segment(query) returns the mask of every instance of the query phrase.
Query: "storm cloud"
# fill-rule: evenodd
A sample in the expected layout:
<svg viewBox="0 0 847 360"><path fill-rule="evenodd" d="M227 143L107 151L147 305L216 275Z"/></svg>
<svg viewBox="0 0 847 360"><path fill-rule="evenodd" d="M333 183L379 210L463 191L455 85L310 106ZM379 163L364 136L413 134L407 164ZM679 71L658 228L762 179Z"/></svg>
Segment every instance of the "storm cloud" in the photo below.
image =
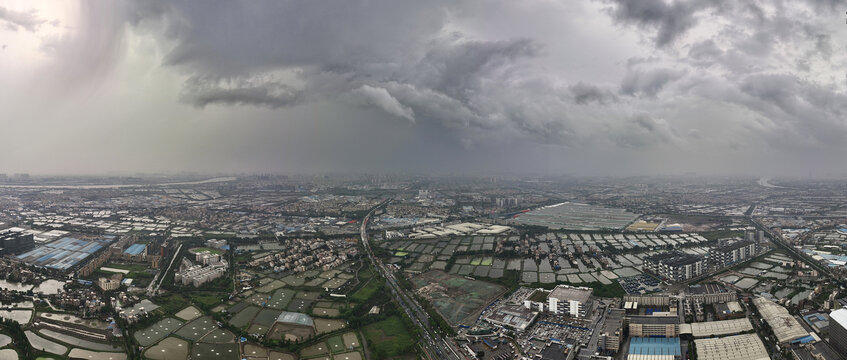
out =
<svg viewBox="0 0 847 360"><path fill-rule="evenodd" d="M635 171L780 172L769 159L784 156L823 171L828 165L817 154L847 151L845 113L847 106L844 42L847 37L838 1L600 0L583 2L442 0L430 1L363 0L337 1L136 1L122 3L83 2L77 14L64 14L47 3L13 9L0 6L0 41L11 44L0 64L17 68L0 88L0 104L20 118L37 118L39 126L56 126L91 141L89 129L111 129L123 158L144 157L134 163L142 169L180 170L189 164L199 169L307 171L358 169L378 151L388 152L379 164L365 163L372 170L430 169L500 171L499 162L521 161L521 170L623 174ZM21 86L62 106L61 115L17 95ZM632 158L658 156L686 165L684 169L665 162L632 170ZM240 140L219 148L179 143L177 139L211 142L241 132ZM340 141L345 134L378 134L397 143ZM138 134L147 134L171 153L143 153ZM734 155L700 170L704 155L732 154L751 151L745 161ZM131 168L117 159L103 159L96 169ZM542 164L524 160L550 152L558 154ZM5 160L2 167L27 170L19 160ZM14 123L20 131L37 132L36 124ZM31 57L35 66L13 61L14 57ZM64 27L46 26L55 14ZM48 141L42 154L57 146ZM79 156L95 152L95 148L85 148Z"/></svg>

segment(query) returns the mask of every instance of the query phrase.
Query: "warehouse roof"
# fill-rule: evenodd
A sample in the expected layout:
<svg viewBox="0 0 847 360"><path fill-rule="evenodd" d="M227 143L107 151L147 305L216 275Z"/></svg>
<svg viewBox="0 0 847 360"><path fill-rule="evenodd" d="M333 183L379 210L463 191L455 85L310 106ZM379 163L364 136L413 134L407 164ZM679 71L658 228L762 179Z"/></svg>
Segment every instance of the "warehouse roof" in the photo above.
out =
<svg viewBox="0 0 847 360"><path fill-rule="evenodd" d="M736 334L754 329L750 321L746 318L737 319L720 321L704 322L680 325L680 333L690 333L696 338L725 335Z"/></svg>
<svg viewBox="0 0 847 360"><path fill-rule="evenodd" d="M696 351L698 359L705 360L766 360L770 359L766 349L759 337L755 334L744 334L721 338L699 339L695 340Z"/></svg>

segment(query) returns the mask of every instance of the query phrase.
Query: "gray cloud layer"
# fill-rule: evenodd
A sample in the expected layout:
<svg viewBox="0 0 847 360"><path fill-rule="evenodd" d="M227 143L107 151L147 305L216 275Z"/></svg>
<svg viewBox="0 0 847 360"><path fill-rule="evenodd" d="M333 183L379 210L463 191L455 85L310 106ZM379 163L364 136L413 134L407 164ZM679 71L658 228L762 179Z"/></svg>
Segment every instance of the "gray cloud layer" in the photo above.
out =
<svg viewBox="0 0 847 360"><path fill-rule="evenodd" d="M57 71L74 87L83 79L99 78L108 83L108 76L127 66L125 58L142 43L158 65L157 70L176 74L173 100L187 106L197 116L242 113L278 119L283 125L303 120L303 130L316 113L324 118L307 133L319 140L327 122L346 130L362 125L409 143L409 147L451 149L448 155L428 157L415 150L411 159L392 160L385 169L408 169L422 163L431 168L465 169L467 162L498 170L497 160L522 162L523 170L623 173L645 171L630 164L640 158L656 159L647 171L782 171L770 160L782 156L809 165L808 158L846 150L844 113L847 108L844 44L845 34L840 1L602 0L588 2L436 1L359 0L337 2L284 0L280 1L139 1L119 4L88 2L79 37L44 40L43 49L64 61ZM12 13L0 7L0 21L34 32L40 24L33 13ZM343 147L336 150L352 154L373 151ZM719 154L726 162L714 162L704 154ZM546 161L521 161L546 153ZM243 120L232 120L235 126L253 126ZM511 151L491 156L503 146ZM825 159L813 165L825 170ZM255 167L278 167L264 162ZM750 157L731 156L746 151Z"/></svg>

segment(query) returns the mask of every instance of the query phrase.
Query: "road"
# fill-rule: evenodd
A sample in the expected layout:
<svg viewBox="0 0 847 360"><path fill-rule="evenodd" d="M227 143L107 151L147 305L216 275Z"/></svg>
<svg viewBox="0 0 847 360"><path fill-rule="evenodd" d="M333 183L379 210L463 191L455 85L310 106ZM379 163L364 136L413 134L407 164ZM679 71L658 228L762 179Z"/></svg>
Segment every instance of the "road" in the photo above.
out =
<svg viewBox="0 0 847 360"><path fill-rule="evenodd" d="M161 285L164 280L165 276L172 266L178 255L182 247L181 243L173 254L170 262L167 268L164 272L158 272L154 278L151 282L147 289L147 296L155 296L157 293ZM157 280L159 280L157 284Z"/></svg>
<svg viewBox="0 0 847 360"><path fill-rule="evenodd" d="M841 286L845 285L844 281L838 277L832 274L830 270L813 259L812 259L806 254L799 251L792 245L784 241L781 236L775 233L769 228L754 218L749 216L750 221L754 224L757 229L762 230L766 233L773 243L792 254L806 263L816 270L822 275L826 275Z"/></svg>
<svg viewBox="0 0 847 360"><path fill-rule="evenodd" d="M387 205L391 200L389 198L369 211L362 221L360 232L362 243L369 258L377 270L385 279L395 301L406 313L411 320L420 330L423 337L421 345L428 358L435 359L463 360L467 358L461 354L461 350L454 349L453 345L430 326L429 316L415 299L403 288L397 282L394 272L375 256L370 246L367 231L370 218L376 210Z"/></svg>

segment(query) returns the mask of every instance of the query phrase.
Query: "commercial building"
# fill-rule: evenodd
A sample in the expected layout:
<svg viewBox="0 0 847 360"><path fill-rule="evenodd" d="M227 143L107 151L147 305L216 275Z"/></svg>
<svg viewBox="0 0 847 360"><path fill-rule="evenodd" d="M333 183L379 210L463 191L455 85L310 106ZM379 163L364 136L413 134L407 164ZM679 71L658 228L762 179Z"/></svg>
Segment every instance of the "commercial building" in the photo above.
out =
<svg viewBox="0 0 847 360"><path fill-rule="evenodd" d="M678 316L643 315L627 316L630 336L635 337L662 337L669 338L678 337L680 333L680 321Z"/></svg>
<svg viewBox="0 0 847 360"><path fill-rule="evenodd" d="M761 297L758 297L753 300L753 303L757 308L763 319L769 324L775 335L780 343L787 343L803 337L809 336L809 334L795 318L789 313L787 309L771 301Z"/></svg>
<svg viewBox="0 0 847 360"><path fill-rule="evenodd" d="M729 290L722 285L714 283L693 285L688 287L687 298L703 304L711 304L732 302L737 300L737 293L733 290Z"/></svg>
<svg viewBox="0 0 847 360"><path fill-rule="evenodd" d="M629 350L627 360L678 360L681 356L681 343L679 337L669 338L633 337L630 341Z"/></svg>
<svg viewBox="0 0 847 360"><path fill-rule="evenodd" d="M110 291L118 289L120 287L122 278L122 274L116 274L111 277L100 277L97 283L100 288L105 291Z"/></svg>
<svg viewBox="0 0 847 360"><path fill-rule="evenodd" d="M664 278L676 282L683 281L694 278L703 274L706 267L706 262L705 258L678 251L670 251L649 256L644 259L644 266L647 270Z"/></svg>
<svg viewBox="0 0 847 360"><path fill-rule="evenodd" d="M680 333L685 334L690 334L696 338L704 338L714 336L720 336L737 334L754 329L749 319L745 318L740 319L726 320L721 321L701 322L680 325Z"/></svg>
<svg viewBox="0 0 847 360"><path fill-rule="evenodd" d="M1 230L0 231L0 255L12 255L31 250L34 246L34 238L32 234L27 233L25 229L15 227Z"/></svg>
<svg viewBox="0 0 847 360"><path fill-rule="evenodd" d="M548 308L551 313L560 314L566 314L575 317L584 317L592 310L592 302L590 298L592 293L592 289L585 287L574 287L566 285L557 285L550 293L547 298Z"/></svg>
<svg viewBox="0 0 847 360"><path fill-rule="evenodd" d="M720 338L700 339L695 340L696 351L698 359L703 360L766 360L770 359L767 350L758 335L754 334L744 334Z"/></svg>
<svg viewBox="0 0 847 360"><path fill-rule="evenodd" d="M604 350L610 352L616 352L619 350L623 333L623 325L625 314L625 310L621 309L611 309L605 317L605 321L600 331L601 331L598 345Z"/></svg>
<svg viewBox="0 0 847 360"><path fill-rule="evenodd" d="M190 285L198 287L208 282L221 277L226 273L229 264L224 260L222 260L204 265L194 265L187 259L183 258L179 271L175 273L174 280L176 283L184 285Z"/></svg>
<svg viewBox="0 0 847 360"><path fill-rule="evenodd" d="M739 240L729 243L723 244L711 249L709 252L709 258L713 265L720 267L724 267L747 260L755 256L756 252L756 242L749 240Z"/></svg>
<svg viewBox="0 0 847 360"><path fill-rule="evenodd" d="M487 313L483 318L483 320L495 325L520 332L525 331L536 319L539 313L522 307L512 305L514 306L501 306Z"/></svg>
<svg viewBox="0 0 847 360"><path fill-rule="evenodd" d="M842 308L830 313L829 335L829 339L830 344L834 349L842 354L847 354L847 309Z"/></svg>

